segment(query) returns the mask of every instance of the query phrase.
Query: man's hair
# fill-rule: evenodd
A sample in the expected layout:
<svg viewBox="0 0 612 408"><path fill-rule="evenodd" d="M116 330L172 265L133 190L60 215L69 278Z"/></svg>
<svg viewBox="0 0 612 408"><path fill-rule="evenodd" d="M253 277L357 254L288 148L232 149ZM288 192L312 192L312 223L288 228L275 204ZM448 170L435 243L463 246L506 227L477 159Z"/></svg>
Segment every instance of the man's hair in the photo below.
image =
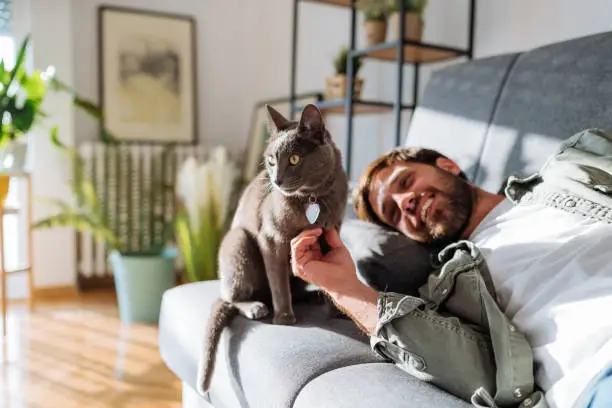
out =
<svg viewBox="0 0 612 408"><path fill-rule="evenodd" d="M368 199L370 192L372 181L376 173L399 162L410 163L419 163L436 166L436 159L441 158L449 159L446 156L434 150L424 148L412 147L406 148L396 148L372 162L365 170L358 181L353 193L353 199L355 211L361 220L372 222L382 226L386 226L375 213ZM462 170L458 176L463 179L468 180L465 174Z"/></svg>

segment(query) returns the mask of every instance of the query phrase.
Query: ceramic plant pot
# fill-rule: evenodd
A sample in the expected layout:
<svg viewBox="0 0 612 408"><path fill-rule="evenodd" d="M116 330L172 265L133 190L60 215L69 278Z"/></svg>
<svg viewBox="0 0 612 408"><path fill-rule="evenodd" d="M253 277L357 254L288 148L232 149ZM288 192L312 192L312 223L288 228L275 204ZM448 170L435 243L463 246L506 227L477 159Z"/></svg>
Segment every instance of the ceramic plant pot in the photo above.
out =
<svg viewBox="0 0 612 408"><path fill-rule="evenodd" d="M414 13L404 13L404 39L414 41L421 41L423 33L423 20L418 14ZM392 37L397 40L397 35L399 31L399 13L395 12L389 17L390 21L390 25L392 28Z"/></svg>
<svg viewBox="0 0 612 408"><path fill-rule="evenodd" d="M26 171L28 148L27 142L22 140L17 140L15 141L5 142L0 148L0 173L17 173Z"/></svg>
<svg viewBox="0 0 612 408"><path fill-rule="evenodd" d="M387 20L365 20L363 26L364 26L365 36L367 46L371 46L383 43L385 42L387 31Z"/></svg>
<svg viewBox="0 0 612 408"><path fill-rule="evenodd" d="M346 75L334 75L336 76L326 78L325 100L337 100L346 98L347 88L347 79ZM361 78L354 78L353 85L353 99L360 99L362 91L364 80Z"/></svg>
<svg viewBox="0 0 612 408"><path fill-rule="evenodd" d="M158 321L163 296L164 292L171 288L175 285L175 261L179 251L175 249L168 249L158 255L127 255L114 251L108 256L112 266L120 316L121 321L126 324L135 323L153 323Z"/></svg>

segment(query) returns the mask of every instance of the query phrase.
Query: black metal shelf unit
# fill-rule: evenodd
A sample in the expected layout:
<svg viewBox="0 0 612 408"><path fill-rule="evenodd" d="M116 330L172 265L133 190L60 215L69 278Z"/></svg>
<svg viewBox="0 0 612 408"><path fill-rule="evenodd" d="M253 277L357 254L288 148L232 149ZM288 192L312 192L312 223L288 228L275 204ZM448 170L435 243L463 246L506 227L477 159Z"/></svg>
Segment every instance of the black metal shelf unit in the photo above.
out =
<svg viewBox="0 0 612 408"><path fill-rule="evenodd" d="M326 100L320 101L317 105L324 114L344 114L347 122L345 169L351 175L351 161L353 130L353 115L358 114L376 113L393 111L395 124L395 146L401 145L401 113L405 110L412 110L418 105L418 95L421 64L443 61L464 56L469 59L473 58L476 0L469 0L469 20L468 45L466 49L404 39L386 42L362 49L356 49L356 23L357 17L356 0L294 0L293 15L291 60L290 94L291 118L295 118L295 113L304 108L295 104L296 94L297 62L297 31L299 20L299 12L300 2L304 2L346 8L350 11L349 51L347 69L347 93L344 99L330 101ZM382 61L391 61L397 64L397 91L394 102L365 100L357 100L353 98L352 87L354 76L354 63L356 58L370 59ZM405 105L402 101L402 91L404 83L404 77L403 68L405 64L414 64L413 87L413 102ZM399 16L398 33L404 33L405 21L403 17L405 13L405 1L399 1ZM398 38L404 37L398 34Z"/></svg>

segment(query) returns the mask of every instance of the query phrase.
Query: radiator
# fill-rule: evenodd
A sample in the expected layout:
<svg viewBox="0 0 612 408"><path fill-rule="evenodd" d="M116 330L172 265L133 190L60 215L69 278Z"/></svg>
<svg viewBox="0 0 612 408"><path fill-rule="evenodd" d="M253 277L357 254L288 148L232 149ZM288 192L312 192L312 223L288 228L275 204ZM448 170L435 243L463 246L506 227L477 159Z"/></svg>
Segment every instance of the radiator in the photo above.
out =
<svg viewBox="0 0 612 408"><path fill-rule="evenodd" d="M88 143L77 146L86 163L86 176L92 180L103 209L103 215L111 228L119 237L129 252L143 253L163 239L163 225L173 218L176 205L175 186L177 173L184 160L191 156L201 160L206 159L207 146L171 146L139 144L114 146L101 143ZM108 248L103 244L95 242L89 234L77 232L77 270L80 282L89 279L96 280L113 276L108 260Z"/></svg>

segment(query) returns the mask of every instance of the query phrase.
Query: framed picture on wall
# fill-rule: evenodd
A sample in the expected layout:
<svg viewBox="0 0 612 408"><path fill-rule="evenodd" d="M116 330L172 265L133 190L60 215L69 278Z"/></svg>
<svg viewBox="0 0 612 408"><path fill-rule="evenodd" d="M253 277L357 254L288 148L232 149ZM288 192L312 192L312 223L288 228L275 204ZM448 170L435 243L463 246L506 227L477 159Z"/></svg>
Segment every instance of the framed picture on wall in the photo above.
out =
<svg viewBox="0 0 612 408"><path fill-rule="evenodd" d="M119 141L128 142L171 143L180 144L197 142L197 103L196 36L194 19L188 16L107 6L101 6L98 11L99 47L100 103L104 113L104 125Z"/></svg>
<svg viewBox="0 0 612 408"><path fill-rule="evenodd" d="M290 113L290 96L258 102L253 111L249 133L243 173L243 180L246 184L255 177L263 167L263 154L269 136L267 128L267 113L265 107L268 103L285 117L289 119ZM310 103L315 103L322 100L322 93L297 94L295 102L296 106L304 106ZM299 120L299 116L300 112L296 112L295 120Z"/></svg>

